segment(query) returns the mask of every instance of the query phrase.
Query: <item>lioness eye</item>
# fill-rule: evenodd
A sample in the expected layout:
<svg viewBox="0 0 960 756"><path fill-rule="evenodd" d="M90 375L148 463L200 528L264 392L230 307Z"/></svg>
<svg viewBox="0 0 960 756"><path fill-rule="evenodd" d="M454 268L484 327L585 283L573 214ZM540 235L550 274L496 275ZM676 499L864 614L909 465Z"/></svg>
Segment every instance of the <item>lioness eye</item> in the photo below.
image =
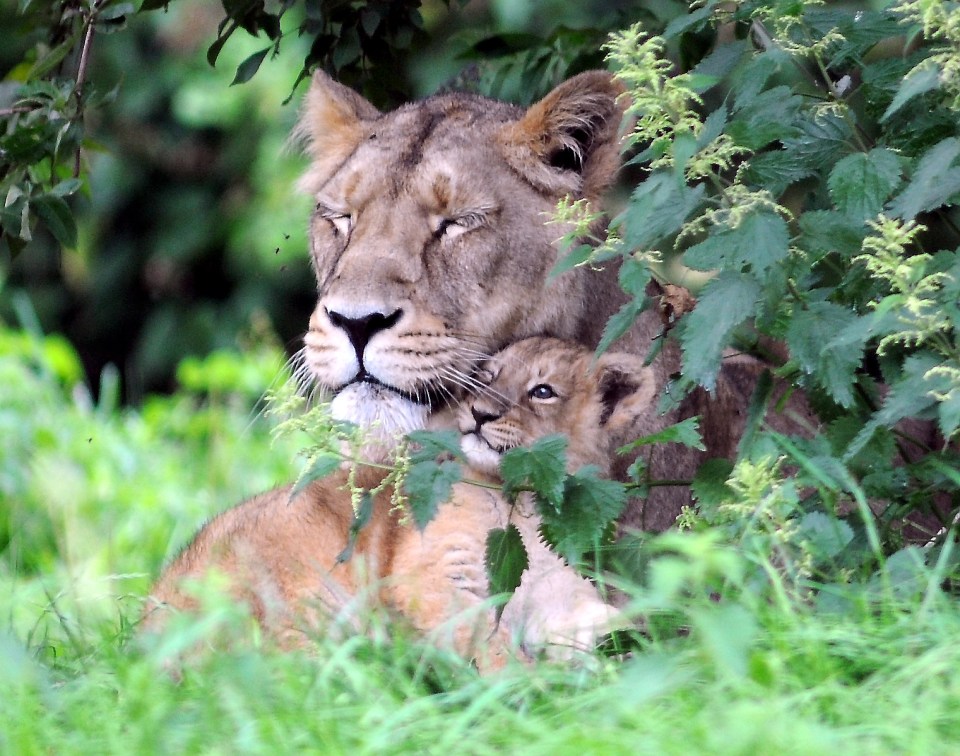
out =
<svg viewBox="0 0 960 756"><path fill-rule="evenodd" d="M531 398L537 400L549 400L558 396L552 387L546 384L538 384L528 391L528 396Z"/></svg>
<svg viewBox="0 0 960 756"><path fill-rule="evenodd" d="M439 218L436 223L434 231L434 236L438 239L445 238L450 239L455 238L460 235L481 225L484 221L484 217L479 212L469 212L459 216L450 218Z"/></svg>
<svg viewBox="0 0 960 756"><path fill-rule="evenodd" d="M322 204L318 203L316 208L319 215L332 224L338 235L347 236L352 229L352 218L350 214L339 211Z"/></svg>

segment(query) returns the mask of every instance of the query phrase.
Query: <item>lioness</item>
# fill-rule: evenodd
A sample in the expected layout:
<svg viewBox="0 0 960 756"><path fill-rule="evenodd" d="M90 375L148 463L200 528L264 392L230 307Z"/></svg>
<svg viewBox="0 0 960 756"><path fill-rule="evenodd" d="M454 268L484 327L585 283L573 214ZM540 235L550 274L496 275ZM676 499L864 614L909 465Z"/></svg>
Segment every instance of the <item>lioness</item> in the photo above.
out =
<svg viewBox="0 0 960 756"><path fill-rule="evenodd" d="M585 649L616 619L616 610L604 603L593 584L576 574L540 541L538 519L529 500L511 506L497 490L461 482L422 533L404 520L387 491L375 498L369 523L361 530L350 559L339 563L337 557L348 546L353 512L345 471L313 483L292 499L289 487L257 496L212 519L163 573L152 590L142 632L158 631L168 619L163 607L192 611L197 605L183 584L216 569L227 577L230 592L249 607L264 629L285 645L301 645L305 631L326 627L364 593L373 593L424 633L449 631L452 647L466 658L476 658L485 666L499 665L517 642L527 651L543 648L552 656L564 656L573 648ZM465 403L460 415L464 452L474 468L472 475L488 481L496 479L500 453L552 433L568 434L568 466L572 470L591 463L607 470L614 446L630 435L634 423L654 396L651 372L634 356L610 353L594 363L590 351L558 340L537 338L507 348L487 364L489 379L474 402ZM489 603L485 560L485 533L512 522L518 526L530 563L499 624Z"/></svg>
<svg viewBox="0 0 960 756"><path fill-rule="evenodd" d="M591 71L572 77L527 110L470 94L442 94L383 114L359 95L318 71L313 77L297 130L313 161L300 186L316 199L310 226L310 249L319 292L301 356L307 373L332 397L335 416L380 430L387 448L395 436L423 426L453 427L455 402L474 384L477 365L506 344L533 335L547 335L595 346L607 320L625 301L614 270L576 269L548 278L560 254L556 241L567 229L547 223L560 199L569 196L597 202L619 168L618 129L623 116L622 85L607 72ZM725 365L714 400L695 394L679 412L659 418L651 405L636 430L650 433L685 416L699 413L710 455L731 456L740 433L757 365L742 357ZM685 488L655 487L645 506L637 502L627 514L625 523L660 530L670 525L690 495ZM655 478L690 478L699 460L694 452L664 445L646 451ZM645 312L619 348L645 356L663 327L656 311ZM681 365L677 347L669 340L651 366L658 396Z"/></svg>

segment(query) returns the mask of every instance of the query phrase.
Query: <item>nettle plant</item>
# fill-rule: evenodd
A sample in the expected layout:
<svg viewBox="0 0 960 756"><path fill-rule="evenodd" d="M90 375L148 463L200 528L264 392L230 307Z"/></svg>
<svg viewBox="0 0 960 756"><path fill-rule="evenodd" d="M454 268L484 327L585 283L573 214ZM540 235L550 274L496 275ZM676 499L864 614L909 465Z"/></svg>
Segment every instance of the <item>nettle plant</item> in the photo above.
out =
<svg viewBox="0 0 960 756"><path fill-rule="evenodd" d="M608 62L629 89L631 123L627 163L640 178L603 238L589 238L598 216L582 203L564 202L557 213L564 220L581 220L559 269L622 257L621 284L632 299L609 321L598 352L624 333L648 304L646 287L651 278L681 284L698 279L697 304L666 334L682 347L682 370L660 402L664 410L698 386L711 391L728 350L755 352L771 364L755 390L738 459L706 462L690 485L698 506L682 514L680 528L718 532L738 547L755 574L741 583L774 585L802 597L811 584L859 582L872 590L922 591L927 561L945 573L955 563L948 526L960 505L960 461L953 441L960 426L960 308L960 3L902 2L881 10L835 8L819 2L708 2L669 22L662 36L648 36L639 25L613 35L606 46ZM507 497L533 492L544 520L544 534L570 561L583 563L607 541L626 500L656 484L638 462L628 483L601 480L590 470L567 476L561 437L507 453L502 469ZM455 437L418 433L389 477L414 522L422 528L462 475ZM771 431L762 420L773 405L774 377L803 392L822 422L822 431L791 438ZM490 534L487 555L493 586L509 591L526 562L518 534L509 530ZM328 440L309 448L306 481L332 470L342 448ZM631 445L672 442L701 447L693 419ZM356 526L363 525L365 495L359 493ZM787 347L779 360L765 348L771 343ZM933 547L905 546L909 537Z"/></svg>
<svg viewBox="0 0 960 756"><path fill-rule="evenodd" d="M818 2L708 2L669 24L661 37L647 37L638 26L612 36L608 58L631 91L633 164L645 171L622 213L612 219L610 237L595 251L576 250L574 257L621 255L628 262L658 256L673 263L671 271L690 269L708 274L694 309L671 331L682 347L683 365L671 401L697 386L712 389L726 349L762 352L770 340L785 345L789 356L770 371L807 395L825 430L805 438L787 438L764 429L762 418L771 400L772 380L760 379L750 409L750 424L735 467L716 462L702 468L693 486L701 511L684 515L686 525L720 524L761 545L800 580L873 565L902 546L904 517L926 514L930 538L957 511L960 466L954 441L960 422L960 352L957 345L960 286L960 138L960 3L903 1L881 10L837 8ZM635 299L609 322L606 343L623 331L641 309L651 264L630 265L625 288ZM689 51L705 38L713 41L705 55L678 65L670 61L672 50Z"/></svg>

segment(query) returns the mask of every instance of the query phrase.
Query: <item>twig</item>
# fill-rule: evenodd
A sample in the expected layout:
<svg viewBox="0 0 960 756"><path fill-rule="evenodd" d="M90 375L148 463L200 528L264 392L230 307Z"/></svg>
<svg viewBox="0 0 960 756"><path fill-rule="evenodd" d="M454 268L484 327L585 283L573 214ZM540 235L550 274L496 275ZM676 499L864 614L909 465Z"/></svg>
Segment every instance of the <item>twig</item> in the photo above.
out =
<svg viewBox="0 0 960 756"><path fill-rule="evenodd" d="M4 117L20 113L24 113L29 112L35 108L28 106L14 106L16 107L4 108L0 109L0 117Z"/></svg>
<svg viewBox="0 0 960 756"><path fill-rule="evenodd" d="M82 104L83 92L89 61L90 50L95 31L94 19L100 3L97 3L93 12L86 20L87 27L85 33L77 73L76 94L78 111L78 121L82 121L83 117ZM82 145L78 145L76 149L73 178L79 178L81 167L81 153Z"/></svg>

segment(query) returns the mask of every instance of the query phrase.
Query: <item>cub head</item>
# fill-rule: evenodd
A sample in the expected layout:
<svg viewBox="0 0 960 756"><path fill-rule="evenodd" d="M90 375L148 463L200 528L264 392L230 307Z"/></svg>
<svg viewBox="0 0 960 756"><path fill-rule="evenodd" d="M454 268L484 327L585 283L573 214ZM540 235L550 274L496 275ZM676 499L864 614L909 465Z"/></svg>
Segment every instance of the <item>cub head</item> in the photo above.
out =
<svg viewBox="0 0 960 756"><path fill-rule="evenodd" d="M315 199L308 238L319 293L301 356L309 376L333 397L332 409L336 418L378 427L385 438L423 426L432 410L453 405L470 385L477 364L507 343L536 333L576 339L584 317L588 270L576 269L547 281L559 253L554 243L567 229L544 225L561 197L597 199L617 170L621 85L606 72L594 71L570 79L527 110L467 93L440 95L383 114L356 93L317 72L307 94L297 132L313 161L301 184Z"/></svg>
<svg viewBox="0 0 960 756"><path fill-rule="evenodd" d="M479 395L463 403L458 417L462 448L470 464L479 471L496 477L502 454L511 448L528 445L547 435L561 433L568 436L567 461L570 472L590 463L608 473L616 447L632 438L639 419L647 416L656 392L652 370L644 366L641 358L629 354L607 353L594 360L593 352L577 344L552 338L536 337L515 343L491 358L481 369L480 378L486 385Z"/></svg>

